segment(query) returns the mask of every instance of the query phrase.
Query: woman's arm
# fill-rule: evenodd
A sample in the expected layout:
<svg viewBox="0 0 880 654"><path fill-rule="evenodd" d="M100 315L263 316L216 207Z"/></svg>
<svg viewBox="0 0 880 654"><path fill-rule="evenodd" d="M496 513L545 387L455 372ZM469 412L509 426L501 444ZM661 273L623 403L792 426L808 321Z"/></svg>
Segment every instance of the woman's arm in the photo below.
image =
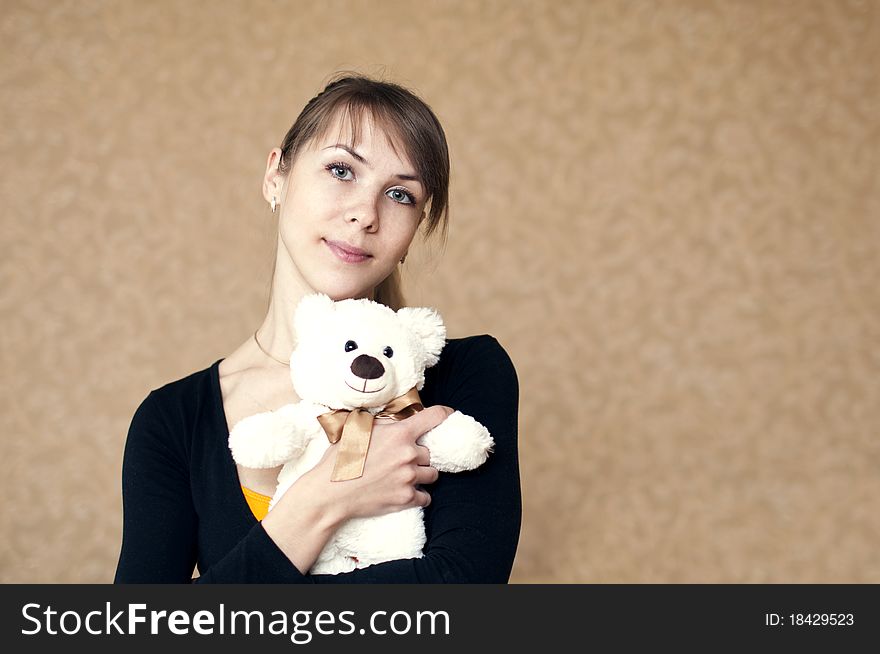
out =
<svg viewBox="0 0 880 654"><path fill-rule="evenodd" d="M517 449L518 399L518 382L513 364L501 345L492 337L484 336L470 340L468 350L459 354L454 365L440 382L444 391L438 400L474 418L487 427L495 441L494 451L483 465L474 471L442 475L429 490L432 500L426 511L427 542L423 558L394 561L339 575L323 575L311 577L318 583L507 583L517 548L521 522L521 495Z"/></svg>
<svg viewBox="0 0 880 654"><path fill-rule="evenodd" d="M186 440L181 432L185 427L164 414L160 397L154 392L145 399L134 414L126 441L122 474L123 512L123 540L114 583L190 583L198 556L198 519L193 502ZM258 522L227 555L202 573L196 582L253 583L302 582L307 580L278 549Z"/></svg>
<svg viewBox="0 0 880 654"><path fill-rule="evenodd" d="M439 381L444 391L438 400L473 417L488 428L495 441L494 451L484 465L474 471L442 475L430 489L431 503L426 510L427 542L423 558L393 561L338 575L312 575L305 578L310 583L507 583L517 548L521 522L521 498L517 446L518 385L515 369L507 354L495 339L486 336L471 340L467 352L461 352L445 378Z"/></svg>
<svg viewBox="0 0 880 654"><path fill-rule="evenodd" d="M139 406L131 422L125 446L122 473L123 519L123 540L114 583L154 583L187 581L191 578L197 555L197 521L192 503L186 459L168 436L169 427L162 414L155 393L151 393Z"/></svg>

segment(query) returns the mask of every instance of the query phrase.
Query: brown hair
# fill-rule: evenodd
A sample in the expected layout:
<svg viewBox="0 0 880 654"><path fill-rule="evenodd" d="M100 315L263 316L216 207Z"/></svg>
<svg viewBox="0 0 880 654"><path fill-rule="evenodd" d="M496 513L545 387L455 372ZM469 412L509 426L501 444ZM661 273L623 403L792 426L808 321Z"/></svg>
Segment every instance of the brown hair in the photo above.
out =
<svg viewBox="0 0 880 654"><path fill-rule="evenodd" d="M282 142L279 172L284 175L289 171L297 154L314 139L322 136L341 112L352 128L352 146L359 141L359 130L365 113L389 131L393 148L399 144L416 169L430 202L424 234L429 237L438 228L442 239L446 237L448 222L448 192L450 173L448 147L443 129L430 107L412 92L396 84L381 81L357 74L341 73L331 79L324 89L306 104ZM404 304L400 284L399 270L396 270L377 287L374 299L396 309Z"/></svg>

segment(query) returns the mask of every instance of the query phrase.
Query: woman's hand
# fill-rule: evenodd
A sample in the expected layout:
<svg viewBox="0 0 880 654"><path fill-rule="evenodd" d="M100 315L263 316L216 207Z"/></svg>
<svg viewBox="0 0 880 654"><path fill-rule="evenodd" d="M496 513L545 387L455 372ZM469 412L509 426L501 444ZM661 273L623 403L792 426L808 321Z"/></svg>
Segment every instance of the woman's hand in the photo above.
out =
<svg viewBox="0 0 880 654"><path fill-rule="evenodd" d="M336 458L337 446L331 446L317 465L294 483L263 521L263 528L300 571L307 572L330 537L343 522L354 517L374 516L417 506L427 506L430 502L429 494L417 486L432 483L438 478L438 471L429 465L430 451L415 441L442 422L452 413L452 409L440 405L430 407L402 421L396 422L377 421L374 425L363 474L360 478L341 482L331 482L330 477Z"/></svg>
<svg viewBox="0 0 880 654"><path fill-rule="evenodd" d="M324 491L334 498L333 504L343 518L375 516L416 506L427 506L430 502L430 495L417 486L435 482L439 473L430 464L430 450L416 442L420 437L444 421L453 411L447 407L433 406L399 422L375 421L363 474L360 478L344 482L328 482L336 457L336 446L329 448L323 459L308 475L313 474L330 487Z"/></svg>

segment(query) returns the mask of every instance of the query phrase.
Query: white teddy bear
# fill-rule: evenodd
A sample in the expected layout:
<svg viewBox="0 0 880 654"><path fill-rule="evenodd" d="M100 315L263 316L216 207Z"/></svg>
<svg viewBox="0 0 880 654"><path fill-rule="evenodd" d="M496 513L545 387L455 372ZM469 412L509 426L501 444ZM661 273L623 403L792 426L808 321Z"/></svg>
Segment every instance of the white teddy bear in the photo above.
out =
<svg viewBox="0 0 880 654"><path fill-rule="evenodd" d="M367 450L373 417L387 407L389 411L421 409L416 392L424 386L424 370L437 363L447 333L438 312L427 308L403 308L396 312L385 306L366 299L333 302L327 295L307 295L298 305L294 319L297 343L289 361L293 388L302 401L242 419L230 432L229 445L236 463L249 468L272 468L283 464L270 510L291 485L319 462L330 443L331 422L338 422L337 429L344 423L333 479L345 480L360 476ZM336 574L390 560L421 557L425 539L423 510L418 507L376 517L352 519L342 525L328 542L309 572L316 574ZM475 469L485 461L494 443L486 428L474 419L455 410L446 420L417 441L431 450L430 464L444 473ZM360 420L361 426L349 425Z"/></svg>

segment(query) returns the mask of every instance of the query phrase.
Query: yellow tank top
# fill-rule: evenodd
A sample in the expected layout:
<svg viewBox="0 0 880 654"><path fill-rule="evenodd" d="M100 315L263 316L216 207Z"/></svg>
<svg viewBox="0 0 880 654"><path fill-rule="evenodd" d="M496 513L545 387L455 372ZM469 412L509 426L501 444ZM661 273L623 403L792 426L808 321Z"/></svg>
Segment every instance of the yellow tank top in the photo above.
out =
<svg viewBox="0 0 880 654"><path fill-rule="evenodd" d="M247 503L257 520L260 521L267 515L271 497L258 493L247 488L242 485L241 487Z"/></svg>

